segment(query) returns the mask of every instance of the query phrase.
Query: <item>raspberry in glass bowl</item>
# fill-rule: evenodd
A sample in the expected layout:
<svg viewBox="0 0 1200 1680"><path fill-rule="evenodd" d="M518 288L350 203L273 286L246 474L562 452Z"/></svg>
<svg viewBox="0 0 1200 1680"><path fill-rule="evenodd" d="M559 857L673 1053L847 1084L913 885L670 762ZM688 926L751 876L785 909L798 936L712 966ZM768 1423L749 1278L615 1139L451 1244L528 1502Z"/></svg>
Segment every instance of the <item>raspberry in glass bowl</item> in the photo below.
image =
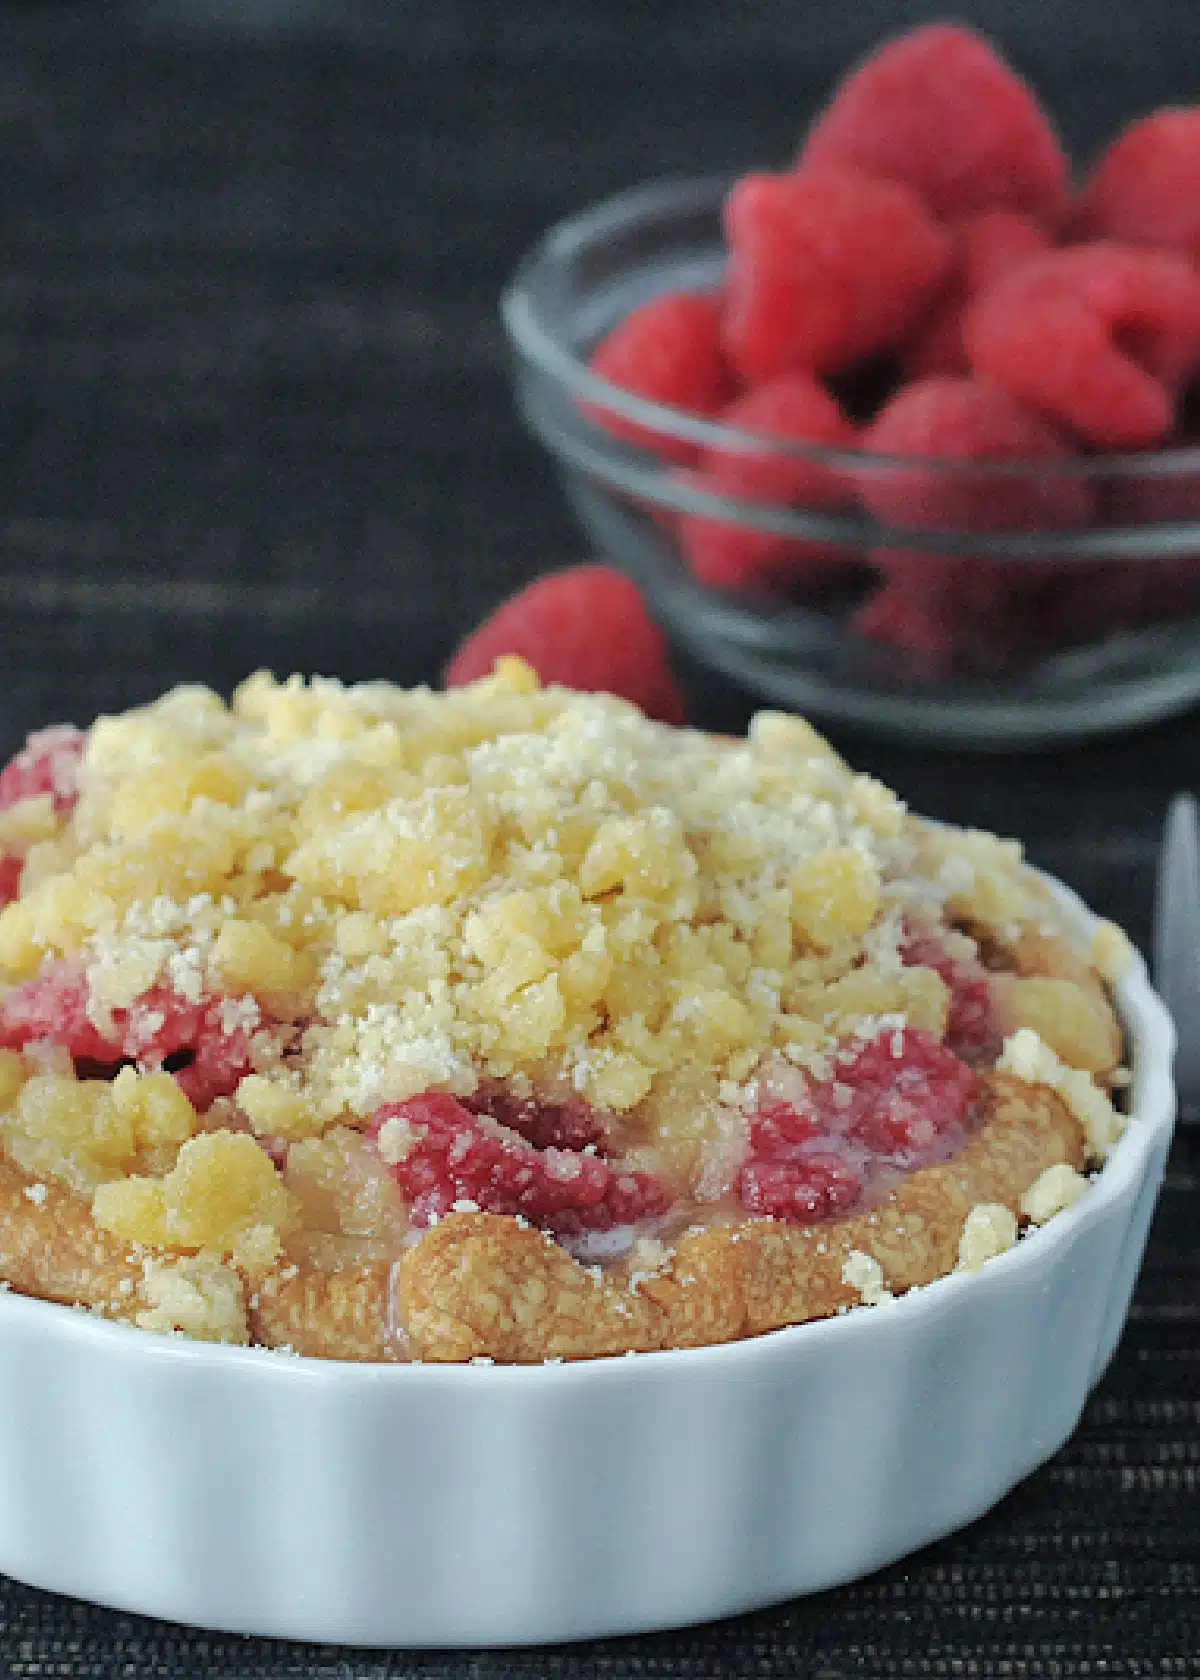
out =
<svg viewBox="0 0 1200 1680"><path fill-rule="evenodd" d="M624 194L556 227L525 260L504 299L523 417L557 462L567 493L596 550L630 571L680 641L772 703L949 745L1017 746L1096 735L1180 710L1200 693L1200 475L1195 377L1200 364L1200 288L1187 220L1169 209L1200 114L1168 112L1130 127L1076 190L1049 119L999 53L970 31L937 24L890 42L843 81L790 167L740 177L660 182Z"/></svg>
<svg viewBox="0 0 1200 1680"><path fill-rule="evenodd" d="M627 700L546 686L511 658L488 677L444 693L254 676L226 703L195 687L83 730L42 732L0 777L0 841L12 882L0 926L0 1319L0 1569L57 1591L208 1626L351 1643L460 1645L546 1641L675 1625L848 1579L970 1519L1061 1443L1116 1345L1170 1134L1169 1027L1123 937L1023 864L1016 845L927 823L845 764L802 719L763 712L742 741L654 722Z"/></svg>

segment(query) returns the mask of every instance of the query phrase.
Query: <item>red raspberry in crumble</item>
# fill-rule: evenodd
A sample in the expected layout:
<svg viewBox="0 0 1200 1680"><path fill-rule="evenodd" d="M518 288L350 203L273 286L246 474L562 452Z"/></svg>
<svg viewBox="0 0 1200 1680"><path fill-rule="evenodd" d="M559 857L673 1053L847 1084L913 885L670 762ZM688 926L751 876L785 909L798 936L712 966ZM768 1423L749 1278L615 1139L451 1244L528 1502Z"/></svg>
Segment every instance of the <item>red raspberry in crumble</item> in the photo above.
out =
<svg viewBox="0 0 1200 1680"><path fill-rule="evenodd" d="M132 1063L145 1070L162 1068L171 1073L195 1109L203 1113L217 1097L232 1095L243 1077L251 1071L250 1021L235 1019L246 1010L228 999L209 999L193 1004L164 988L154 988L129 1008L111 1011L112 1030L101 1030L89 1016L87 979L69 962L49 962L35 979L11 989L0 1003L0 1048L22 1050L37 1041L60 1046L70 1054L80 1077L106 1077L122 1065Z"/></svg>
<svg viewBox="0 0 1200 1680"><path fill-rule="evenodd" d="M752 1157L776 1162L795 1159L802 1154L804 1146L823 1136L823 1128L816 1118L815 1108L806 1113L799 1104L779 1099L770 1099L760 1106L751 1125L749 1153Z"/></svg>
<svg viewBox="0 0 1200 1680"><path fill-rule="evenodd" d="M8 853L0 853L0 907L12 902L19 896L21 878L25 860L16 854Z"/></svg>
<svg viewBox="0 0 1200 1680"><path fill-rule="evenodd" d="M605 1154L605 1134L593 1110L582 1098L557 1103L533 1097L521 1097L500 1083L483 1085L469 1098L464 1099L463 1106L475 1115L484 1115L518 1133L537 1150L550 1148L578 1152L588 1150L600 1156Z"/></svg>
<svg viewBox="0 0 1200 1680"><path fill-rule="evenodd" d="M25 746L0 772L0 811L25 800L47 794L51 795L56 813L67 815L78 799L77 776L85 742L84 734L72 725L57 725L29 735Z"/></svg>
<svg viewBox="0 0 1200 1680"><path fill-rule="evenodd" d="M835 1154L815 1152L789 1161L752 1160L743 1167L739 1182L740 1200L747 1211L797 1223L805 1223L832 1218L850 1211L861 1198L864 1187L863 1180L847 1161Z"/></svg>
<svg viewBox="0 0 1200 1680"><path fill-rule="evenodd" d="M147 994L133 1010L113 1012L126 1054L134 1053L140 1067L166 1067L198 1112L205 1112L218 1097L232 1096L243 1077L252 1071L250 1037L259 1020L236 1019L245 1009L234 1000L219 998L192 1004L161 987Z"/></svg>
<svg viewBox="0 0 1200 1680"><path fill-rule="evenodd" d="M980 1062L999 1053L1000 1039L993 1013L991 991L986 970L976 957L951 954L936 936L919 929L910 928L901 948L901 958L906 965L930 968L937 972L950 991L950 1012L945 1037L946 1046L966 1062Z"/></svg>
<svg viewBox="0 0 1200 1680"><path fill-rule="evenodd" d="M384 1106L375 1113L370 1131L378 1138L390 1121L401 1121L406 1132L402 1154L384 1134L380 1151L410 1203L414 1226L428 1226L465 1201L481 1211L522 1217L558 1237L605 1231L664 1213L672 1199L665 1185L647 1173L621 1170L593 1153L551 1146L540 1149L521 1136L475 1114L451 1095L431 1093Z"/></svg>
<svg viewBox="0 0 1200 1680"><path fill-rule="evenodd" d="M827 1079L809 1081L806 1091L793 1102L770 1098L751 1119L747 1156L738 1179L739 1199L748 1211L801 1222L832 1218L848 1211L865 1197L884 1168L911 1170L941 1158L963 1139L977 1087L974 1072L948 1048L920 1029L897 1028L865 1043L846 1044L838 1054L835 1072Z"/></svg>
<svg viewBox="0 0 1200 1680"><path fill-rule="evenodd" d="M49 961L36 977L7 991L0 1005L0 1047L20 1051L33 1042L48 1042L66 1049L74 1060L89 1063L120 1062L125 1052L98 1031L87 1015L88 993L86 980L76 967L65 961Z"/></svg>
<svg viewBox="0 0 1200 1680"><path fill-rule="evenodd" d="M842 1051L838 1071L821 1093L826 1104L831 1102L848 1135L875 1153L908 1168L929 1163L945 1142L961 1137L976 1090L976 1078L971 1069L950 1050L921 1029L908 1028L884 1033L857 1050Z"/></svg>

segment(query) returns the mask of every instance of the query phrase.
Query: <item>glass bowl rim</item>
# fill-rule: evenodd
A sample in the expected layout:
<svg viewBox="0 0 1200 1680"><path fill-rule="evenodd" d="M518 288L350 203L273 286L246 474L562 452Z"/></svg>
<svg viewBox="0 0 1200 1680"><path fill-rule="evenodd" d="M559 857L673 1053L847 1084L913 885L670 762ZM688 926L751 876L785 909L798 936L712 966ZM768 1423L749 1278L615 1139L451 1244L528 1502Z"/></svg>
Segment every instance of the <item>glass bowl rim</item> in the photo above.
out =
<svg viewBox="0 0 1200 1680"><path fill-rule="evenodd" d="M597 246L604 237L645 224L671 209L716 210L738 174L720 173L701 176L667 176L624 189L554 223L524 254L501 296L501 317L515 349L539 372L554 381L582 406L598 408L669 441L736 453L770 454L853 474L914 472L994 478L1171 480L1174 475L1200 474L1200 445L1178 449L997 460L894 454L794 442L728 425L632 393L593 372L548 315L539 290L562 273L572 254ZM658 464L653 452L624 441L625 447Z"/></svg>

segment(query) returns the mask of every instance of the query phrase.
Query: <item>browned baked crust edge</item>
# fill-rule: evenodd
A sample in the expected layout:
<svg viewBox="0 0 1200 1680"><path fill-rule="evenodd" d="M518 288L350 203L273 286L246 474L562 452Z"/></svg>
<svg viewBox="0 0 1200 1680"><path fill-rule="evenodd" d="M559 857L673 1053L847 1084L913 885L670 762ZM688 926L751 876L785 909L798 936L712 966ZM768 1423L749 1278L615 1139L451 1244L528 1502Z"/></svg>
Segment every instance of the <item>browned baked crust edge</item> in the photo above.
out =
<svg viewBox="0 0 1200 1680"><path fill-rule="evenodd" d="M478 1213L452 1213L396 1262L381 1260L330 1268L303 1261L279 1265L265 1276L240 1275L250 1339L259 1345L332 1359L531 1363L716 1344L831 1315L861 1303L861 1290L842 1276L853 1253L877 1262L885 1288L899 1294L953 1271L964 1220L977 1204L1002 1204L1016 1215L1024 1192L1052 1165L1084 1166L1086 1150L1081 1126L1054 1092L1000 1073L986 1077L984 1123L951 1161L912 1173L877 1207L847 1219L799 1227L767 1219L737 1219L684 1233L659 1269L638 1273L635 1260L605 1272L577 1262L548 1236L509 1217ZM13 1165L0 1159L0 1275L18 1292L85 1308L118 1320L134 1321L149 1305L146 1255L94 1226L86 1197L57 1184L38 1185Z"/></svg>

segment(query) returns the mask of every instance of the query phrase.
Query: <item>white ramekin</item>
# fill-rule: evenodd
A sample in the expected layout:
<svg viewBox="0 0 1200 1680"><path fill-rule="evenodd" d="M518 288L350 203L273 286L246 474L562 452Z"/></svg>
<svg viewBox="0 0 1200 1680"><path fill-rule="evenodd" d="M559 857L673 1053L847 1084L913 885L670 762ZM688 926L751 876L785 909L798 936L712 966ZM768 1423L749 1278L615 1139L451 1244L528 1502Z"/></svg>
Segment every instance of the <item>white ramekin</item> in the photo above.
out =
<svg viewBox="0 0 1200 1680"><path fill-rule="evenodd" d="M859 1576L969 1522L1062 1446L1115 1348L1127 1310L1166 1158L1173 1121L1172 1024L1138 960L1118 992L1133 1057L1132 1122L1094 1186L1077 1204L975 1274L953 1276L891 1303L733 1345L539 1368L354 1366L159 1337L13 1294L0 1296L0 1569L26 1582L114 1607L233 1632L369 1645L470 1646L550 1642L662 1628L747 1610ZM1085 928L1094 924L1077 899L1063 894Z"/></svg>

